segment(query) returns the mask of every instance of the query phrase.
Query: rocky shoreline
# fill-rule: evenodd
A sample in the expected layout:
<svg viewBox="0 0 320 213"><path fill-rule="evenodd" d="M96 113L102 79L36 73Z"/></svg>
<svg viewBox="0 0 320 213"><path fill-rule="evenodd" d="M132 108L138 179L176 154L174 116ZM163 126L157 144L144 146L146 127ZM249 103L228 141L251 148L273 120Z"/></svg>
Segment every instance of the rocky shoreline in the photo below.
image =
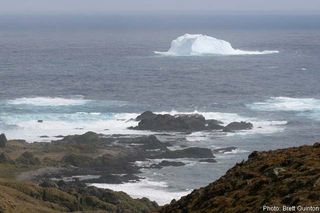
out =
<svg viewBox="0 0 320 213"><path fill-rule="evenodd" d="M258 152L254 152L249 155L248 160L237 164L232 168L221 178L205 187L195 190L190 194L161 208L158 213L175 213L192 212L196 213L239 212L268 212L273 210L266 210L266 207L273 207L281 212L284 207L292 207L296 209L299 205L301 212L311 212L313 211L303 210L304 207L319 207L320 193L320 144L316 143L313 145L296 147L271 151ZM287 211L294 212L293 210Z"/></svg>
<svg viewBox="0 0 320 213"><path fill-rule="evenodd" d="M42 142L28 143L22 140L7 140L4 134L0 134L0 181L3 181L4 186L14 188L14 183L21 184L28 184L23 186L32 188L34 183L41 192L51 189L57 190L62 193L76 192L76 197L92 196L100 202L105 202L103 195L105 190L87 186L91 183L107 183L116 184L139 181L143 177L139 176L141 169L160 169L168 166L177 167L186 165L178 159L196 159L200 162L212 163L216 162L214 154L233 150L237 147L227 147L223 149L214 150L200 147L181 147L177 149L172 149L172 143L167 141L160 141L156 135L103 135L92 132L88 132L82 135L62 136L50 143ZM196 114L186 115L161 115L146 111L136 118L138 126L131 128L137 130L152 130L164 135L168 132L182 132L187 135L195 131L231 131L248 130L252 129L252 124L244 122L233 122L225 126L219 120L207 120L201 115ZM157 204L146 199L138 200L129 197L125 198L133 203L137 203L139 211L134 211L128 207L120 211L116 204L109 212L147 212L157 209ZM152 159L158 159L157 163L147 165L136 165L138 161L146 161ZM89 205L78 203L79 209L95 209L94 202ZM98 209L106 209L109 204L101 204ZM31 197L39 202L48 200ZM65 208L61 203L55 200L61 208ZM66 208L75 211L75 206ZM6 205L0 207L4 209L10 208ZM11 207L18 212L18 208ZM21 193L20 188L17 193Z"/></svg>

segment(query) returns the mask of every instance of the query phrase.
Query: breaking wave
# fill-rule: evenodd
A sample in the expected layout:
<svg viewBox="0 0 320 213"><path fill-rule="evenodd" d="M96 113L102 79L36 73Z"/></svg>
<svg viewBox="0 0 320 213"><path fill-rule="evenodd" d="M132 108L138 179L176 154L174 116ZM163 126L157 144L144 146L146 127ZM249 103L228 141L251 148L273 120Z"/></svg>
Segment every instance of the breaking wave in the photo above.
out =
<svg viewBox="0 0 320 213"><path fill-rule="evenodd" d="M173 199L178 199L190 193L191 192L190 190L180 191L170 191L169 187L167 183L162 181L154 181L147 179L143 179L138 182L118 184L91 184L94 186L100 188L110 189L116 191L121 191L125 192L134 198L141 198L146 197L156 202L161 205L168 204Z"/></svg>
<svg viewBox="0 0 320 213"><path fill-rule="evenodd" d="M272 97L262 102L258 102L247 105L250 108L257 111L275 111L290 112L294 112L297 114L295 115L306 117L313 120L320 121L320 99L310 98L301 98L281 97Z"/></svg>
<svg viewBox="0 0 320 213"><path fill-rule="evenodd" d="M320 110L320 101L319 99L309 98L301 98L281 97L272 97L262 102L258 102L251 104L248 105L250 108L255 110L262 111L303 111Z"/></svg>
<svg viewBox="0 0 320 213"><path fill-rule="evenodd" d="M43 106L47 107L50 106L66 106L83 105L89 102L90 100L83 99L82 97L78 97L67 99L68 98L52 97L32 97L30 98L26 97L22 97L24 98L19 98L11 100L8 101L8 104L17 105L24 105Z"/></svg>

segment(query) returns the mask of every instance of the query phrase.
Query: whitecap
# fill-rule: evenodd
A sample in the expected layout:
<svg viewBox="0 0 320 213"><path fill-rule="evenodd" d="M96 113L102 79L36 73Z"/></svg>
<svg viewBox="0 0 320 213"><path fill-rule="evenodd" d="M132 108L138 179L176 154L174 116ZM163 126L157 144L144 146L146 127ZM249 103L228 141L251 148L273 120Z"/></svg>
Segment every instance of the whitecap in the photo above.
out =
<svg viewBox="0 0 320 213"><path fill-rule="evenodd" d="M177 38L171 42L171 46L169 50L165 52L156 51L153 53L166 56L191 56L214 55L257 55L268 54L279 53L279 51L270 50L258 51L252 51L246 50L234 49L229 42L212 37L206 35L198 34L186 34Z"/></svg>
<svg viewBox="0 0 320 213"><path fill-rule="evenodd" d="M7 103L13 105L22 105L43 106L47 107L50 106L66 106L83 105L91 101L89 100L84 99L81 97L70 98L52 97L24 97L22 98L17 98L12 100L8 100Z"/></svg>
<svg viewBox="0 0 320 213"><path fill-rule="evenodd" d="M222 153L226 155L233 154L246 153L250 152L250 151L242 149L241 149L235 148L237 149L234 149L230 151L229 151Z"/></svg>
<svg viewBox="0 0 320 213"><path fill-rule="evenodd" d="M105 134L144 135L155 134L155 132L149 131L134 130L128 129L128 127L137 126L138 122L134 120L139 114L137 113L106 113L96 112L92 113L84 112L76 112L74 113L28 113L24 114L6 113L0 113L0 119L4 123L0 124L9 128L4 129L9 139L24 139L29 142L38 141L49 141L58 139L54 136L61 135L83 134L88 131L93 131L99 133ZM203 114L206 119L214 119L221 120L226 125L231 122L236 121L245 121L252 122L254 126L253 130L236 132L236 134L272 133L280 131L284 128L286 123L283 121L269 121L261 120L256 118L244 117L234 113L206 112L192 111L194 112L182 112L173 111L169 112L156 112L160 114L191 114L196 113ZM207 140L208 132L197 132L186 137L190 142ZM226 135L230 136L235 135L235 133L229 133ZM211 134L219 134L216 132L210 133ZM39 137L44 135L48 137ZM40 120L43 122L38 122ZM221 134L222 136L226 134Z"/></svg>
<svg viewBox="0 0 320 213"><path fill-rule="evenodd" d="M252 104L246 105L250 108L254 110L261 111L305 111L316 110L320 110L320 101L319 99L311 98L301 98L281 97L272 97L262 102L256 102Z"/></svg>

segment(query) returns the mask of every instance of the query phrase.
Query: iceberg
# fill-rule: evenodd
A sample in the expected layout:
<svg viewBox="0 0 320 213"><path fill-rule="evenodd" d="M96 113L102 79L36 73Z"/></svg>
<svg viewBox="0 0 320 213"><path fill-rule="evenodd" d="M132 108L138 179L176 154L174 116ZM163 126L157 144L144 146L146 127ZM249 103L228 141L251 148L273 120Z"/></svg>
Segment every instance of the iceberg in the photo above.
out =
<svg viewBox="0 0 320 213"><path fill-rule="evenodd" d="M275 50L253 51L249 51L245 50L235 49L232 46L229 42L212 37L206 35L198 34L186 34L179 37L172 41L170 49L166 52L160 52L156 51L153 53L168 56L191 56L214 55L254 55L269 54L278 53L280 52Z"/></svg>

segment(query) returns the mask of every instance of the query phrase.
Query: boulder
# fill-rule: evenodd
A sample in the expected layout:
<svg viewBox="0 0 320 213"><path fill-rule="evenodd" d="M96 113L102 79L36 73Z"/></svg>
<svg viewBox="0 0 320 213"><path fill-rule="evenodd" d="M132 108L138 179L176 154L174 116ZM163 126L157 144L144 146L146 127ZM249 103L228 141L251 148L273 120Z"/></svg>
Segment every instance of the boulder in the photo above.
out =
<svg viewBox="0 0 320 213"><path fill-rule="evenodd" d="M206 148L192 147L190 148L188 148L180 150L168 151L159 155L154 156L154 158L166 158L170 159L179 158L214 158L214 156L211 150L211 149Z"/></svg>
<svg viewBox="0 0 320 213"><path fill-rule="evenodd" d="M229 124L225 127L223 129L224 132L232 132L242 130L249 130L253 128L253 124L249 122L245 122L241 121L242 122L233 122Z"/></svg>
<svg viewBox="0 0 320 213"><path fill-rule="evenodd" d="M5 147L7 143L7 139L5 135L6 134L1 134L0 137L0 148L4 148Z"/></svg>

